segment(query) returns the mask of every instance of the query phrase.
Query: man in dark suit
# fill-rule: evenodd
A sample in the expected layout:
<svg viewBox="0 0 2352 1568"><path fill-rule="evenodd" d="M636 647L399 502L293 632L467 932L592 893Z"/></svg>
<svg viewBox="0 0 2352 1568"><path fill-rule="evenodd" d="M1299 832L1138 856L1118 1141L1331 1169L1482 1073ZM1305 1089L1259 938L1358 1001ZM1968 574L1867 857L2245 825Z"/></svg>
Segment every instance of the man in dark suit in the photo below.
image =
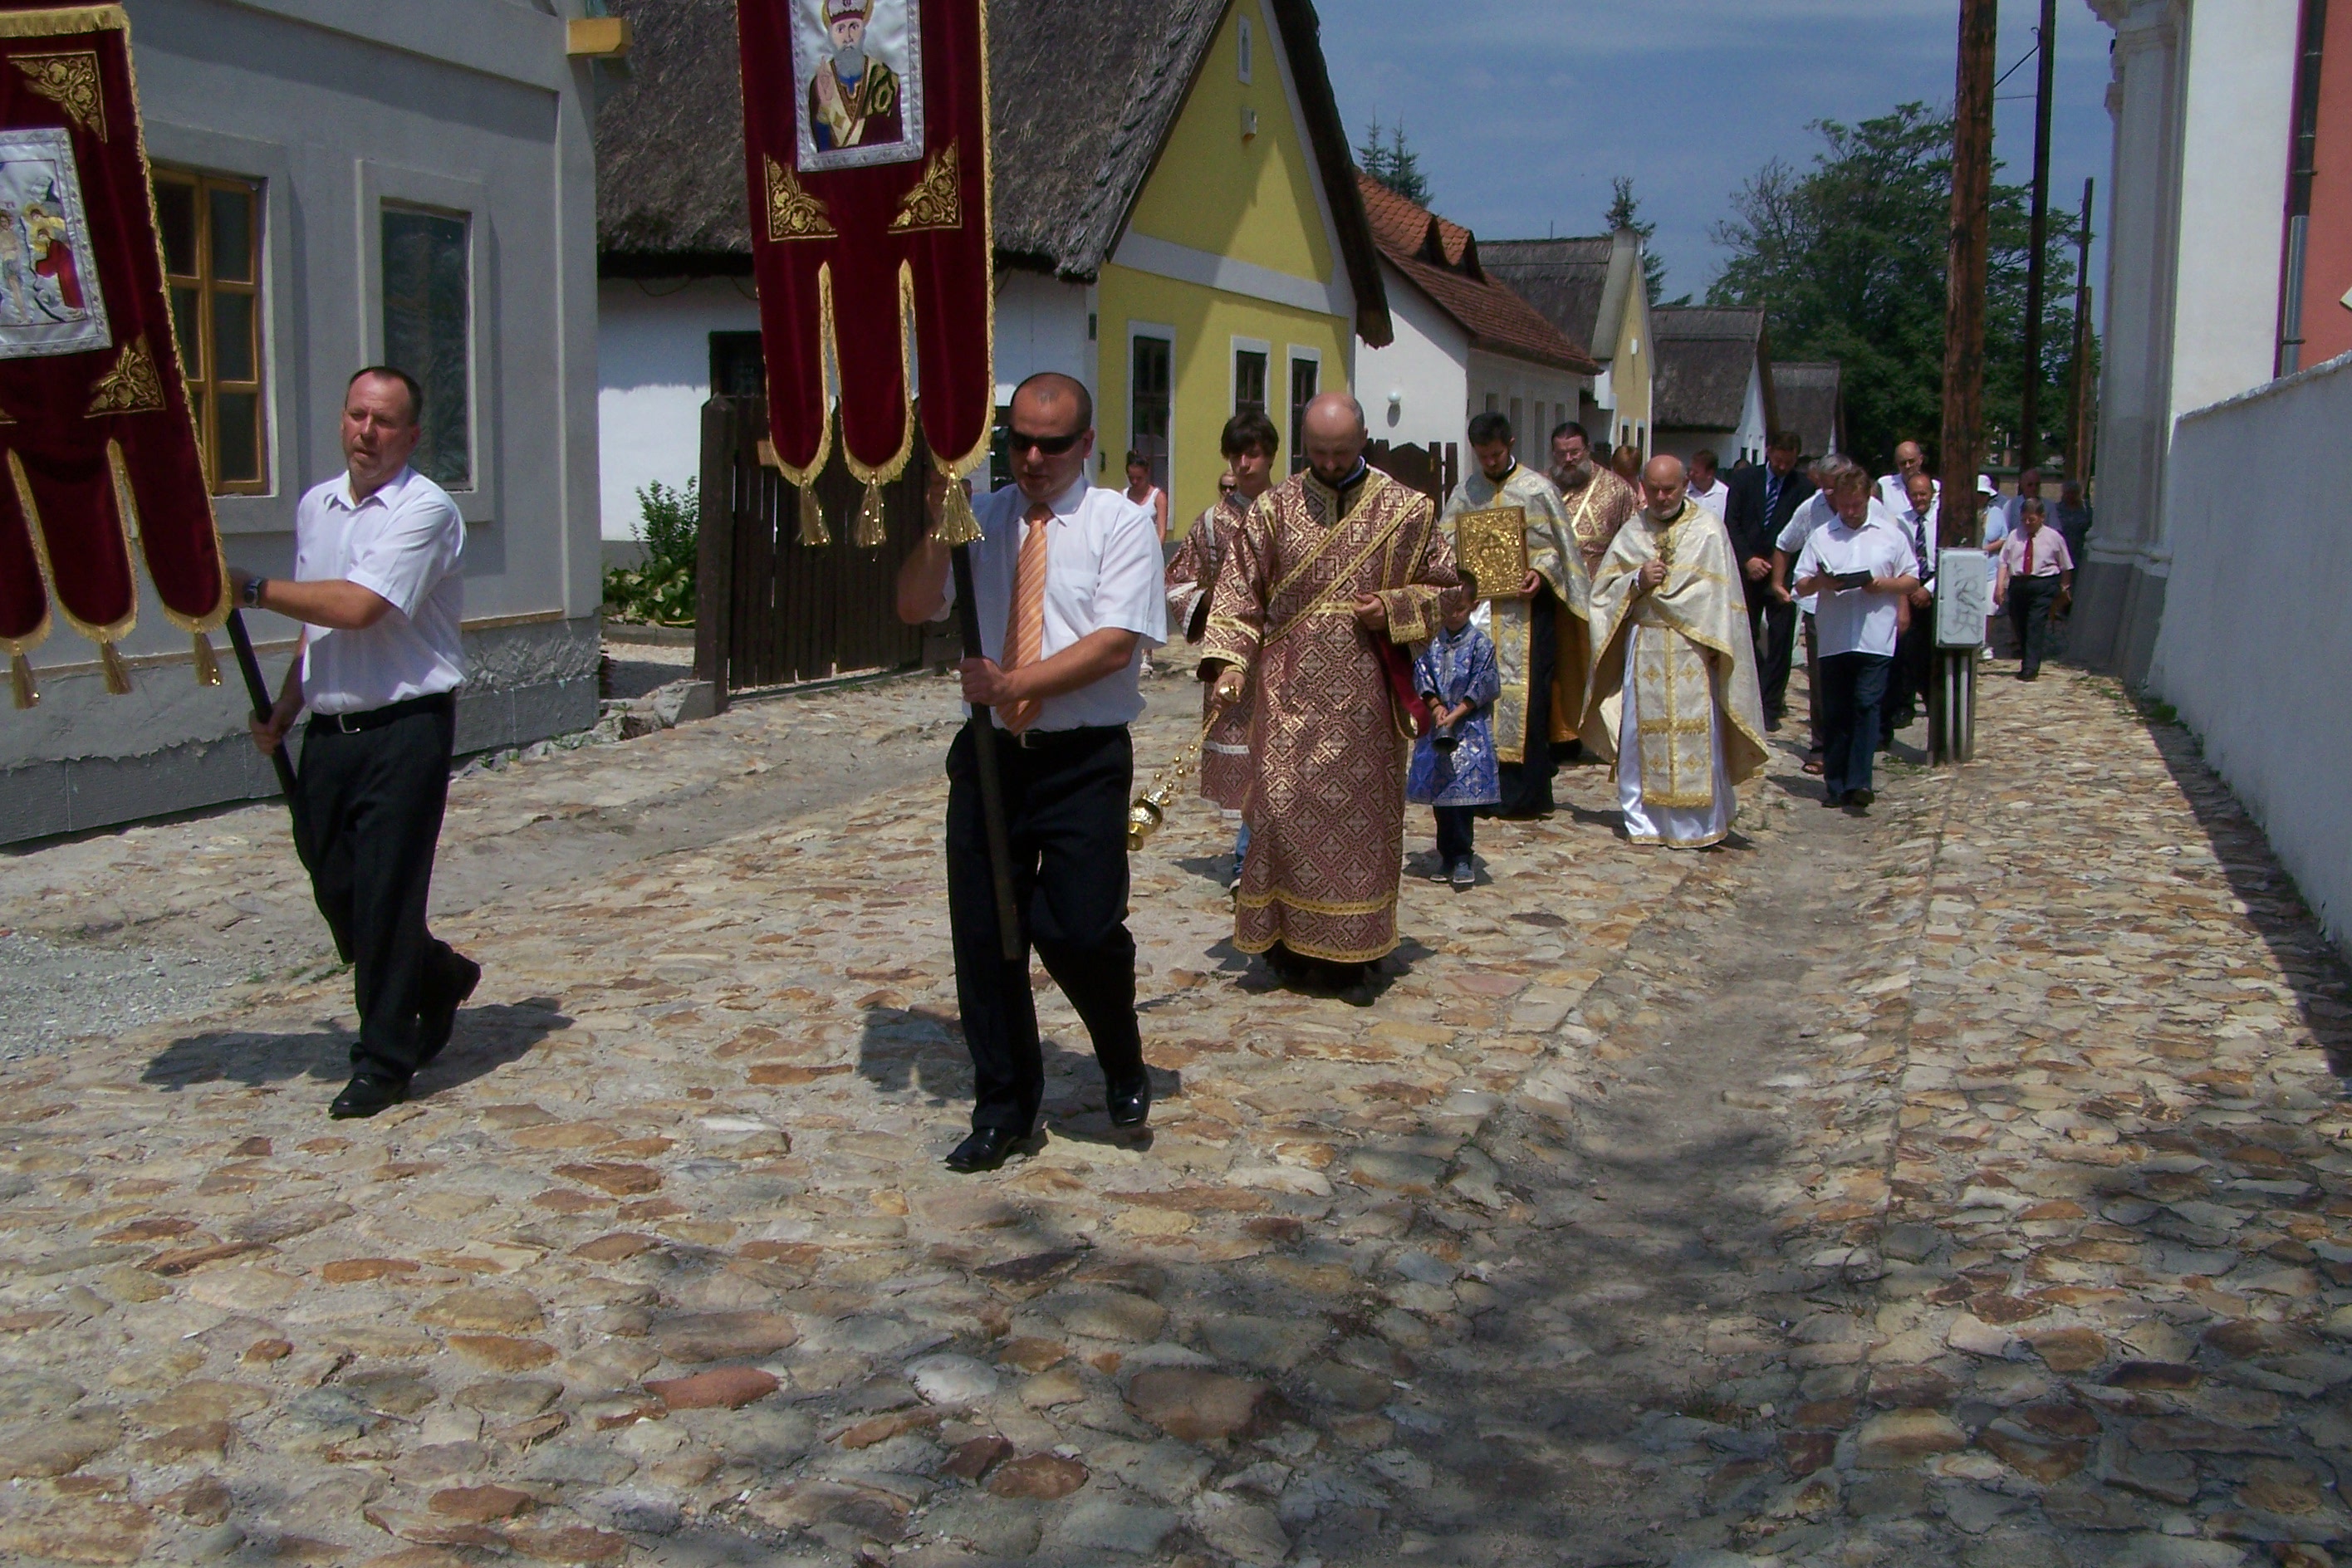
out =
<svg viewBox="0 0 2352 1568"><path fill-rule="evenodd" d="M1796 470L1801 442L1796 432L1782 430L1769 437L1765 465L1735 471L1730 477L1726 522L1743 576L1751 633L1757 644L1761 694L1768 730L1778 731L1784 715L1797 617L1796 605L1780 601L1771 590L1771 564L1776 540L1797 510L1814 494L1814 485Z"/></svg>

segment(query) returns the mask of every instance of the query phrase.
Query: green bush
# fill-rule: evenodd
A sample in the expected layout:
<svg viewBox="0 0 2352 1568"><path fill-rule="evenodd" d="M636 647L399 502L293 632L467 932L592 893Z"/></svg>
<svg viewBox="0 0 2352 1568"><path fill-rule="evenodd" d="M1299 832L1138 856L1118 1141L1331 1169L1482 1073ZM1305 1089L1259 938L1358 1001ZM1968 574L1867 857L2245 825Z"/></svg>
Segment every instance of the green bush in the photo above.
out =
<svg viewBox="0 0 2352 1568"><path fill-rule="evenodd" d="M646 550L646 563L635 568L614 567L606 573L604 600L608 612L620 618L667 625L691 625L695 615L698 510L698 479L689 479L682 491L655 481L636 491L642 512L635 535Z"/></svg>

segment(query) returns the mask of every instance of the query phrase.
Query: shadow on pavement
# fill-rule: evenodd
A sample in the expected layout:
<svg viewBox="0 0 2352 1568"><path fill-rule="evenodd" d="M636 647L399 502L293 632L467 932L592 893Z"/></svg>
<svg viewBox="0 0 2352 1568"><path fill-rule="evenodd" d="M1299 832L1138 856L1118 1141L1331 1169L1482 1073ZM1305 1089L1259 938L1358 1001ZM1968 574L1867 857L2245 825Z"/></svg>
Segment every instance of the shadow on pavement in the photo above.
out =
<svg viewBox="0 0 2352 1568"><path fill-rule="evenodd" d="M213 1031L176 1040L153 1058L141 1075L142 1082L174 1090L200 1084L236 1082L248 1087L306 1079L324 1084L341 1081L351 1074L350 1051L359 1037L338 1020L305 1033ZM417 1076L415 1098L470 1083L520 1058L551 1035L572 1026L553 997L534 997L520 1003L470 1007L459 1011L449 1047Z"/></svg>
<svg viewBox="0 0 2352 1568"><path fill-rule="evenodd" d="M2199 753L2193 733L2183 726L2143 721L2168 772L2204 832L2224 878L2243 906L2246 917L2277 960L2294 995L2303 1022L2325 1051L2330 1070L2340 1078L2352 1079L2352 969L2326 936L2263 833L2227 785Z"/></svg>

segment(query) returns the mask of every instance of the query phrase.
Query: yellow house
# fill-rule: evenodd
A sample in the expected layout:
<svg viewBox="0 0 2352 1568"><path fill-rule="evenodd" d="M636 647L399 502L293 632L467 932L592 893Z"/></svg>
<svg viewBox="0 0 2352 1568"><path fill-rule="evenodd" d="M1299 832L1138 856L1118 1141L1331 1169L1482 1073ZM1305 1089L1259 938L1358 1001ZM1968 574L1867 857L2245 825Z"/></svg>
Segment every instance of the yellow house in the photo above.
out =
<svg viewBox="0 0 2352 1568"><path fill-rule="evenodd" d="M1216 498L1221 426L1245 406L1267 412L1284 438L1283 471L1299 466L1298 426L1305 402L1320 391L1353 389L1356 342L1387 342L1391 330L1377 258L1307 0L1178 0L1174 5L1100 3L1053 8L1050 65L1081 58L1094 76L1075 96L1100 105L1100 121L1058 113L1075 95L1054 94L1055 113L1025 118L1000 80L997 91L998 377L1003 395L1033 370L1076 373L1096 391L1101 483L1122 484L1121 458L1139 451L1171 498L1171 532L1180 532ZM992 61L1001 75L1030 64L1008 59L1008 14L1035 0L1001 0L992 7ZM1064 172L1096 159L1091 187L1074 192ZM1085 311L1085 350L1074 354L1076 317Z"/></svg>

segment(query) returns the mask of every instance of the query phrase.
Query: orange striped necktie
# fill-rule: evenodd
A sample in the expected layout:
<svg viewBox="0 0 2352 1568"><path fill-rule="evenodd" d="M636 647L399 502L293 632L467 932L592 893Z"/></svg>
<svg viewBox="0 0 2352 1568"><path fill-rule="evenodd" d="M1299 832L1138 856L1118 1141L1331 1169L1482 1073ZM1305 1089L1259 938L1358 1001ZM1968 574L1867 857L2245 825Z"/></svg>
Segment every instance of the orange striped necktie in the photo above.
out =
<svg viewBox="0 0 2352 1568"><path fill-rule="evenodd" d="M1043 655L1048 546L1047 527L1055 515L1050 506L1036 502L1025 514L1029 528L1019 554L1004 644L1006 657L1002 666L1007 671L1037 663ZM1026 731L1038 718L1043 702L1034 700L1009 704L1001 710L1006 730L1017 733Z"/></svg>

